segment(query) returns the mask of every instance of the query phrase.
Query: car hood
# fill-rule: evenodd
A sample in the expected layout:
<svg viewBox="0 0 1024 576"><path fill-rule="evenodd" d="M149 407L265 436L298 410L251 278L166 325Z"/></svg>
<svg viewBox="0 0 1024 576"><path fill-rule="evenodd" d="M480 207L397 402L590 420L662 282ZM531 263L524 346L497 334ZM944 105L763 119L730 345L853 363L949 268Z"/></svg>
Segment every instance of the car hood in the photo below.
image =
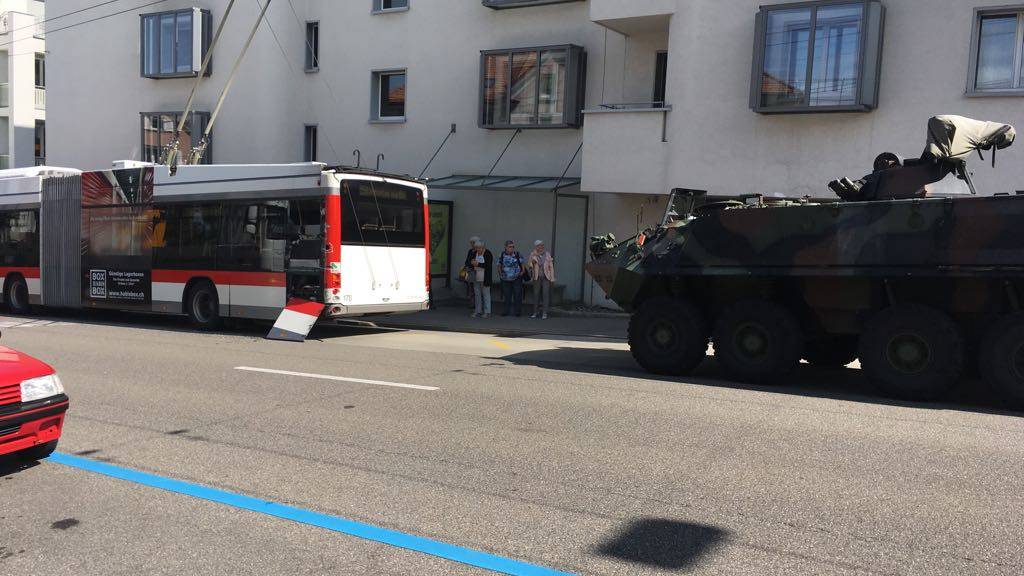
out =
<svg viewBox="0 0 1024 576"><path fill-rule="evenodd" d="M26 379L53 374L55 371L51 366L28 355L7 347L0 346L0 386L18 383Z"/></svg>

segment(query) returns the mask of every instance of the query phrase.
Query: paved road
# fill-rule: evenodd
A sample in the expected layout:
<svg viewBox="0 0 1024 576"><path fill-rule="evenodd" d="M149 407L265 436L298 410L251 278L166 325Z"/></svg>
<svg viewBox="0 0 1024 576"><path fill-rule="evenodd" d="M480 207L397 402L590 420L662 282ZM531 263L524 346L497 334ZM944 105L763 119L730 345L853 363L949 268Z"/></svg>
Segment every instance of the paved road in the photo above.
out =
<svg viewBox="0 0 1024 576"><path fill-rule="evenodd" d="M1024 574L1024 417L991 409L983 396L937 407L887 403L861 390L856 370L823 373L805 366L787 387L759 389L716 381L713 363L683 383L637 373L621 341L494 337L474 334L358 329L318 329L316 340L301 345L263 341L255 331L197 335L179 324L122 316L49 319L31 323L0 317L4 343L48 360L58 368L73 400L61 452L385 528L562 571L581 574ZM482 574L476 567L46 461L26 468L0 463L0 574ZM377 383L287 375L279 372L310 373Z"/></svg>

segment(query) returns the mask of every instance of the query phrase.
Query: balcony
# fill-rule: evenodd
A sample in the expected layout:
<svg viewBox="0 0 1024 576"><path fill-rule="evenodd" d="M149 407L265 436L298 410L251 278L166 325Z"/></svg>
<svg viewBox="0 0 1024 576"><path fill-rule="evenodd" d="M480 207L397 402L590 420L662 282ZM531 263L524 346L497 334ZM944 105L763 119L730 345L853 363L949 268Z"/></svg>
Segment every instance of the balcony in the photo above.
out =
<svg viewBox="0 0 1024 576"><path fill-rule="evenodd" d="M572 2L583 1L581 0L482 0L483 6L495 9L502 9L517 8L537 6Z"/></svg>
<svg viewBox="0 0 1024 576"><path fill-rule="evenodd" d="M593 22L628 36L658 31L667 33L670 17L674 14L678 0L590 0L590 17Z"/></svg>
<svg viewBox="0 0 1024 576"><path fill-rule="evenodd" d="M45 87L41 87L37 86L35 89L35 110L46 110L46 91Z"/></svg>
<svg viewBox="0 0 1024 576"><path fill-rule="evenodd" d="M10 169L10 155L0 155L0 170Z"/></svg>
<svg viewBox="0 0 1024 576"><path fill-rule="evenodd" d="M584 140L582 171L582 189L589 192L637 193L655 195L667 194L668 190L665 176L668 162L667 119L672 107L660 102L607 104L595 109L585 111Z"/></svg>
<svg viewBox="0 0 1024 576"><path fill-rule="evenodd" d="M0 108L5 108L10 106L10 84L5 82L0 84Z"/></svg>

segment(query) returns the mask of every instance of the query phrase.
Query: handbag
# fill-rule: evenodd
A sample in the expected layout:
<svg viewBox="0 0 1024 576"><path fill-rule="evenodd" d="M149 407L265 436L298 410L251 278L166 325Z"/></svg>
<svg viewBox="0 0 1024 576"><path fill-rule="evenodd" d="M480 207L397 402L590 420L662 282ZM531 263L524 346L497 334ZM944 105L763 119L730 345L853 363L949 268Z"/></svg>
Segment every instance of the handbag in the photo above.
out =
<svg viewBox="0 0 1024 576"><path fill-rule="evenodd" d="M463 282L469 282L469 270L464 265L459 272L459 280Z"/></svg>

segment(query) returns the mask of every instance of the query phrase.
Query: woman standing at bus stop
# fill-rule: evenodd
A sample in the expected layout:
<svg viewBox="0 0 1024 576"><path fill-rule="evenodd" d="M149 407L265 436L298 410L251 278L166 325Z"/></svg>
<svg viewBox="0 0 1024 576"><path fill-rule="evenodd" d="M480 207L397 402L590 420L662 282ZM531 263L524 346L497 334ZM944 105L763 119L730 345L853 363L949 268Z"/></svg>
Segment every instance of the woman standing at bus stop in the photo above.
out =
<svg viewBox="0 0 1024 576"><path fill-rule="evenodd" d="M551 287L555 280L552 255L548 253L542 240L537 240L534 244L534 248L529 257L529 267L533 284L534 304L534 312L531 318L537 318L539 313L543 319L547 319L550 306L550 295Z"/></svg>
<svg viewBox="0 0 1024 576"><path fill-rule="evenodd" d="M515 243L510 240L505 243L505 248L499 257L498 266L500 275L504 305L502 316L516 315L521 316L523 296L523 278L525 270L525 263L519 252L515 248Z"/></svg>
<svg viewBox="0 0 1024 576"><path fill-rule="evenodd" d="M474 243L474 249L470 254L470 263L472 267L471 277L475 302L473 317L489 318L491 311L491 288L493 281L493 254L486 249L482 241L478 239Z"/></svg>

